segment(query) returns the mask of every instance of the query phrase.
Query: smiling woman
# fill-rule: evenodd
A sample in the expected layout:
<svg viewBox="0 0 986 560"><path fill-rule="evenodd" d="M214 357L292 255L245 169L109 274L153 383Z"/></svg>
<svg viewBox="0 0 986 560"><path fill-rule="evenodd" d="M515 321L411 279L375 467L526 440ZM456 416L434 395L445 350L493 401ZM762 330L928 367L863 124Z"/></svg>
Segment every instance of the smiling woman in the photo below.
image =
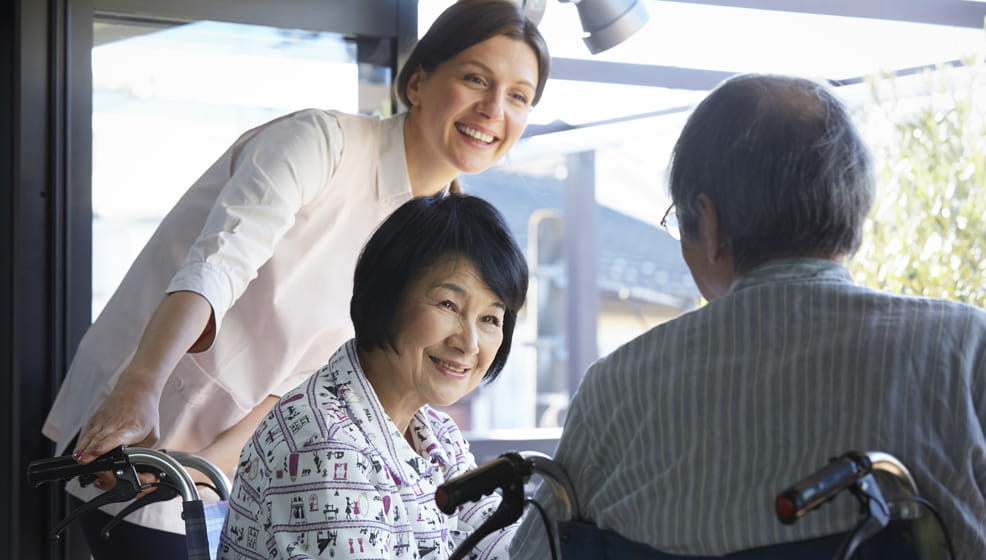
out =
<svg viewBox="0 0 986 560"><path fill-rule="evenodd" d="M432 404L451 405L486 380L495 380L508 357L516 316L526 297L527 267L500 214L481 198L452 194L415 199L398 208L370 238L357 263L351 309L357 337L342 346L321 370L279 400L244 448L231 495L229 513L222 533L219 557L228 560L263 557L322 558L393 558L415 550L420 558L443 559L490 515L501 499L495 494L445 517L432 500L437 486L477 465L458 427L450 417L432 408ZM514 526L481 541L478 548L486 558L504 557Z"/></svg>
<svg viewBox="0 0 986 560"><path fill-rule="evenodd" d="M527 286L527 263L495 210L477 198L449 199L435 203L435 209L410 204L398 210L393 218L384 223L365 248L357 267L351 311L363 367L384 403L394 403L388 412L399 428L423 404L451 405L485 379L490 382L500 374L510 350L517 314L525 298Z"/></svg>
<svg viewBox="0 0 986 560"><path fill-rule="evenodd" d="M396 87L402 98L414 97L406 112L385 118L321 109L303 109L274 118L241 134L182 196L160 224L80 344L42 432L57 444L56 453L71 452L84 465L119 445L158 447L199 455L231 474L244 443L280 396L311 375L353 332L345 312L360 246L383 219L406 200L456 190L458 173L480 171L496 162L522 133L528 106L536 102L547 76L547 49L536 27L509 0L462 0L450 6L412 50ZM164 560L177 557L185 547L177 503L155 503L136 512L117 528L108 544L93 531L87 533L98 560L132 557L124 535L136 526L153 529L162 543L147 547ZM92 486L70 486L69 493L87 501L116 482L108 475ZM123 504L106 507L116 514Z"/></svg>
<svg viewBox="0 0 986 560"><path fill-rule="evenodd" d="M430 73L418 72L410 79L407 90L408 101L414 106L420 106L423 98L443 98L447 103L425 105L423 109L410 116L408 132L417 134L409 144L410 152L417 156L412 161L443 161L446 167L474 173L485 169L500 159L516 143L525 127L532 102L535 98L538 66L534 52L527 44L504 35L500 35L471 47ZM416 170L412 166L409 170L413 178Z"/></svg>
<svg viewBox="0 0 986 560"><path fill-rule="evenodd" d="M425 404L451 405L480 384L503 340L502 322L505 306L487 286L468 258L449 256L427 268L421 276L408 286L398 318L397 339L393 347L360 352L360 361L366 375L391 418L401 431L405 430L413 414Z"/></svg>
<svg viewBox="0 0 986 560"><path fill-rule="evenodd" d="M530 108L538 103L549 75L550 57L546 46L535 25L526 19L526 25L518 25L517 14L504 10L500 3L481 0L459 1L439 16L408 58L395 83L396 94L409 111L405 139L409 151L408 164L409 176L423 181L431 174L440 174L444 169L472 173L484 170L502 158L520 137L527 123Z"/></svg>

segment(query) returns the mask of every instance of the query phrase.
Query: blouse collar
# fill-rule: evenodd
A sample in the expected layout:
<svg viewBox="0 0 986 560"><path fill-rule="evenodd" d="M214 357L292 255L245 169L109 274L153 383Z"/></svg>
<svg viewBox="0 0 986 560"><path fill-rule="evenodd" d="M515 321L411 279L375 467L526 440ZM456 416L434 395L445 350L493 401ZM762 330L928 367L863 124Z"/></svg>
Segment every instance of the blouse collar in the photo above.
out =
<svg viewBox="0 0 986 560"><path fill-rule="evenodd" d="M350 418L362 433L396 480L408 486L413 486L423 477L428 476L436 465L446 466L452 464L447 451L440 441L440 436L433 431L433 421L439 420L431 407L426 405L416 412L408 425L416 448L411 446L383 408L376 394L361 368L358 359L354 338L345 344L329 361L328 372L336 387L339 399L348 410ZM428 461L425 457L430 457L433 461Z"/></svg>
<svg viewBox="0 0 986 560"><path fill-rule="evenodd" d="M380 131L379 165L377 171L377 183L381 201L390 201L394 207L412 198L412 192L405 154L403 131L407 113L402 112L381 120Z"/></svg>

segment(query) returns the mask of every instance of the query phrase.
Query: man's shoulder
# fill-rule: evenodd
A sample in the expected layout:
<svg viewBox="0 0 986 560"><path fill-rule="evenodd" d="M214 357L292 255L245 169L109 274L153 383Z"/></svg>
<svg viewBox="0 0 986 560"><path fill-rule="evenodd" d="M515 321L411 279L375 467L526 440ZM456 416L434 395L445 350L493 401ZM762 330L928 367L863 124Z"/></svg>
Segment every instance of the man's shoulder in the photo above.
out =
<svg viewBox="0 0 986 560"><path fill-rule="evenodd" d="M697 308L683 311L678 315L668 320L652 326L647 330L624 343L611 352L607 356L617 356L621 359L635 358L644 355L653 353L656 346L662 346L671 343L680 338L687 338L692 331L701 329L711 321L717 321L712 305L708 304Z"/></svg>
<svg viewBox="0 0 986 560"><path fill-rule="evenodd" d="M873 298L877 301L885 301L888 308L904 309L920 318L939 321L959 321L968 326L986 328L986 310L975 305L959 301L925 296L897 294L873 290L865 290Z"/></svg>
<svg viewBox="0 0 986 560"><path fill-rule="evenodd" d="M624 343L601 357L591 365L586 375L587 380L594 377L605 377L633 375L633 372L638 371L640 365L659 360L667 350L667 346L682 337L688 338L686 332L694 327L691 323L702 318L693 315L692 311L681 316L655 326Z"/></svg>

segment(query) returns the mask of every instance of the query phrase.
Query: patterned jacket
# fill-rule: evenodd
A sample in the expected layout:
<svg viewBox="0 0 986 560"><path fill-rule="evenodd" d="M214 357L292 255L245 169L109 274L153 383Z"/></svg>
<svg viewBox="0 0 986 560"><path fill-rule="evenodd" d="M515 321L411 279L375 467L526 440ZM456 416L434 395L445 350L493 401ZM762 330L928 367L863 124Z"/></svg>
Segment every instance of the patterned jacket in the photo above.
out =
<svg viewBox="0 0 986 560"><path fill-rule="evenodd" d="M500 498L496 495L463 507L452 516L445 516L434 503L434 489L445 481L475 467L475 461L452 418L427 406L420 409L409 424L415 447L411 447L385 412L358 364L355 342L351 340L305 383L284 396L258 428L243 451L230 498L229 511L222 533L218 557L225 560L337 558L356 559L443 559L497 507ZM478 546L474 558L507 560L506 548L515 526L488 536Z"/></svg>

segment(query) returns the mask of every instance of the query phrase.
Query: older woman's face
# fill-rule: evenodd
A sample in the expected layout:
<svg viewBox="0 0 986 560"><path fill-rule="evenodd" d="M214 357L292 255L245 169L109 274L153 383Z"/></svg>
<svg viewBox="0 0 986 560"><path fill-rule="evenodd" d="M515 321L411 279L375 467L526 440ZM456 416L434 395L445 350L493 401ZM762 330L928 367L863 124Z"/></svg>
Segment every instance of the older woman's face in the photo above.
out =
<svg viewBox="0 0 986 560"><path fill-rule="evenodd" d="M398 321L396 344L398 353L388 352L393 382L392 390L403 393L404 400L418 400L411 408L427 404L450 405L474 389L481 381L498 351L503 339L504 304L488 287L470 261L463 258L442 259L428 269L408 288Z"/></svg>

